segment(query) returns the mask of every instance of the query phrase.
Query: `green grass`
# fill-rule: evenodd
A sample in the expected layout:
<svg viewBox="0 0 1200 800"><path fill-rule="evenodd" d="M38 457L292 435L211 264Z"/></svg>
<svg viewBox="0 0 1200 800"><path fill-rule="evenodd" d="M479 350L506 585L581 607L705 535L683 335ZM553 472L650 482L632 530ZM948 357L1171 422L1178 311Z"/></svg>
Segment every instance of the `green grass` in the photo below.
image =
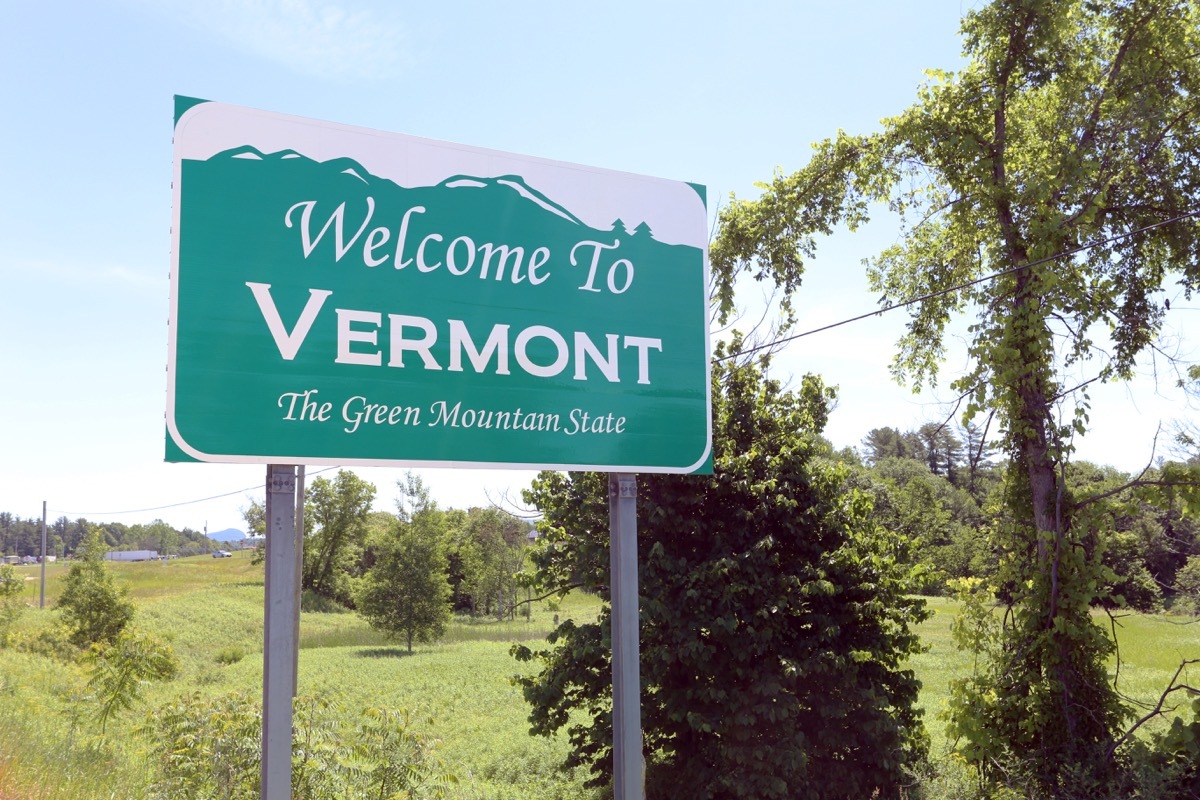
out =
<svg viewBox="0 0 1200 800"><path fill-rule="evenodd" d="M931 597L926 599L928 608L933 612L933 616L918 628L926 652L912 658L910 664L923 684L919 702L925 713L924 720L931 739L931 753L936 756L946 753L948 746L944 733L945 723L937 716L946 708L949 695L950 680L969 674L972 668L971 656L957 650L950 635L951 623L957 609L957 602L946 598Z"/></svg>
<svg viewBox="0 0 1200 800"><path fill-rule="evenodd" d="M1168 685L1175 671L1183 660L1200 658L1200 622L1187 623L1196 619L1176 616L1122 612L1116 615L1118 652L1109 662L1110 674L1116 677L1119 692L1137 703L1153 706ZM958 651L951 637L951 624L957 609L957 602L947 598L925 598L934 616L918 628L926 652L914 657L910 662L922 684L920 704L925 710L925 723L930 734L933 755L945 754L952 743L945 738L945 722L937 716L947 707L950 680L970 675L974 666L970 654ZM1112 625L1104 612L1096 612L1096 623L1110 630ZM1146 732L1165 729L1167 720L1158 720L1146 726ZM1192 676L1200 673L1194 666ZM1194 686L1197 682L1194 676L1190 683Z"/></svg>
<svg viewBox="0 0 1200 800"><path fill-rule="evenodd" d="M261 692L262 673L263 567L251 565L248 552L231 559L194 558L136 564L112 564L117 584L126 588L138 609L133 623L170 639L181 661L181 675L169 684L150 686L139 708L116 719L102 740L85 718L73 732L71 710L80 714L87 709L66 699L86 678L78 666L9 649L0 649L0 769L7 791L19 800L82 800L143 797L151 770L147 768L146 744L137 732L151 710L184 693ZM303 613L301 619L300 692L327 692L336 696L343 714L355 716L368 706L410 709L419 732L439 740L438 752L460 779L457 796L466 800L552 800L595 797L581 787L586 775L559 770L569 748L564 738L543 739L528 736L527 707L510 677L531 667L514 661L508 654L511 643L541 639L553 628L555 617L593 620L601 607L596 598L574 593L559 604L533 603L531 617L502 622L456 619L442 642L407 653L402 644L385 638L352 613ZM1200 657L1200 625L1182 625L1164 616L1131 615L1121 619L1121 690L1141 700L1154 703L1183 657ZM946 753L944 724L936 715L945 707L950 679L971 673L970 657L954 649L949 628L957 604L944 598L930 598L934 616L919 629L927 650L910 662L924 686L920 697L936 755ZM55 611L30 608L17 625L30 634L53 624ZM48 567L48 606L57 597L67 564ZM29 581L24 595L27 603L37 603L37 581Z"/></svg>
<svg viewBox="0 0 1200 800"><path fill-rule="evenodd" d="M133 623L170 640L181 662L181 676L167 685L150 685L138 709L110 723L109 735L100 741L90 726L72 735L67 693L84 685L85 676L78 666L8 649L0 649L0 760L21 800L80 800L142 797L148 782L146 746L137 733L148 711L195 689L211 695L236 690L257 694L262 689L263 567L250 565L248 552L227 560L204 557L157 562L110 564L118 586L126 589L138 608ZM531 617L502 622L455 619L443 641L408 654L402 645L373 630L354 613L301 613L300 691L334 694L344 714L356 717L365 707L402 707L414 712L420 732L439 740L438 752L459 779L458 798L553 800L588 797L582 773L562 773L560 766L567 754L566 740L529 737L526 706L510 677L526 667L507 655L511 642L543 638L554 626L554 616L594 619L600 608L598 599L581 595L568 598L556 609L547 602L533 603ZM29 608L17 625L28 634L52 625L57 615L52 609L68 565L48 566L47 609ZM36 581L24 597L36 606Z"/></svg>

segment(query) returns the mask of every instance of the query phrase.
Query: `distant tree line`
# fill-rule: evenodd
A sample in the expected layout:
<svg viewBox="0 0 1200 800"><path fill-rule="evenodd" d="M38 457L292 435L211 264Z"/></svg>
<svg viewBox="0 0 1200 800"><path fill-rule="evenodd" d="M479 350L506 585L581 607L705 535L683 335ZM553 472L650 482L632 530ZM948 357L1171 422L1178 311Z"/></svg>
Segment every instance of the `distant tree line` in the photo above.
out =
<svg viewBox="0 0 1200 800"><path fill-rule="evenodd" d="M869 430L858 451L839 454L857 459L863 467L862 484L876 499L874 512L880 524L915 541L914 560L924 568L917 588L922 594L946 594L950 580L965 578L995 579L999 560L999 539L992 534L1012 517L1005 504L1007 468L974 425L958 428L931 423L907 431L886 427ZM1139 492L1137 482L1152 483L1178 463L1161 460L1137 477L1112 467L1079 460L1066 465L1064 486L1079 512L1088 514L1088 547L1100 556L1108 583L1106 596L1123 600L1127 607L1149 612L1167 606L1190 612L1197 608L1190 576L1200 570L1200 525L1168 491Z"/></svg>
<svg viewBox="0 0 1200 800"><path fill-rule="evenodd" d="M221 546L201 533L190 528L177 529L159 519L149 523L128 525L118 522L93 523L82 517L74 520L61 516L47 524L47 553L59 558L74 557L85 541L90 527L98 530L104 547L109 550L154 550L162 554L185 556L209 553ZM33 518L23 519L9 512L0 511L0 555L37 556L41 554L41 520Z"/></svg>

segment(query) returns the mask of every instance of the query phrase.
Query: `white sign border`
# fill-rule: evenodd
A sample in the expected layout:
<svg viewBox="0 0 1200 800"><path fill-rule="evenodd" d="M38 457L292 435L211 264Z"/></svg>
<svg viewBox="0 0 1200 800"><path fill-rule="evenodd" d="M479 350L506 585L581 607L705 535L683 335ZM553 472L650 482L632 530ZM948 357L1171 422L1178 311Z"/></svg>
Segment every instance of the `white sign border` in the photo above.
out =
<svg viewBox="0 0 1200 800"><path fill-rule="evenodd" d="M712 450L711 379L711 338L708 324L704 324L706 429L704 447L700 457L688 467L527 462L341 458L298 456L210 454L188 445L175 421L179 258L183 159L203 160L227 149L249 145L265 153L293 150L317 161L351 157L375 176L389 179L404 187L431 186L456 174L468 173L488 177L520 173L528 183L566 207L592 227L604 227L619 217L632 226L646 221L659 241L696 247L702 251L704 287L711 286L707 241L707 208L698 191L688 183L592 167L283 114L200 99L176 121L173 143L170 296L169 300L166 427L174 444L189 457L205 463L263 464L295 463L376 467L466 468L683 474L693 473L707 462ZM458 168L449 174L427 168L433 159L413 157L414 151L453 152ZM563 180L565 175L582 172L588 175L589 192L572 189L582 183ZM643 182L646 192L629 193L629 182ZM701 205L701 214L684 208L694 203ZM622 201L631 196L637 199L632 208ZM604 188L598 193L593 189L598 180ZM196 133L182 136L184 129L196 129ZM389 142L387 149L380 146L382 137ZM236 117L238 124L231 126L228 117Z"/></svg>

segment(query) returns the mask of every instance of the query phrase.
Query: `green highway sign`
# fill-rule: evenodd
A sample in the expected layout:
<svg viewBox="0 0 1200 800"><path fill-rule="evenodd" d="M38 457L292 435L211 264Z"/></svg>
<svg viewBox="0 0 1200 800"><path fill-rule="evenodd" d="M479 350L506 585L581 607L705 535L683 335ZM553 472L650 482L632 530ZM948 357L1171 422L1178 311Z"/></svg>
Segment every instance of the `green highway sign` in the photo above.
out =
<svg viewBox="0 0 1200 800"><path fill-rule="evenodd" d="M327 463L393 466L472 466L684 473L709 470L710 416L705 197L699 186L176 97L166 458L233 463Z"/></svg>

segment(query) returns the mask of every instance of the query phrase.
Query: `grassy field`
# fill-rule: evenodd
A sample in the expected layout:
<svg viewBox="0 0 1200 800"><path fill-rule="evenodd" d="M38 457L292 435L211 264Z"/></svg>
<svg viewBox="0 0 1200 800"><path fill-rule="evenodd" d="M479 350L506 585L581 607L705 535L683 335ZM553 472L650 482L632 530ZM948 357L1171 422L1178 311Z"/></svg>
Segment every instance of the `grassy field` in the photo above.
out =
<svg viewBox="0 0 1200 800"><path fill-rule="evenodd" d="M198 558L111 566L118 584L126 588L138 609L134 624L170 639L182 664L181 674L169 684L151 686L141 706L117 719L101 739L82 705L71 695L84 685L84 673L75 665L9 648L0 652L0 800L127 800L143 796L148 783L147 742L137 733L151 710L185 693L261 692L263 587L262 567L251 565L248 551L229 559ZM443 642L410 653L373 631L354 614L302 613L300 671L301 693L323 692L335 697L348 715L370 706L409 709L421 732L438 740L438 753L457 776L459 798L545 800L590 797L581 785L585 775L558 768L567 754L566 740L529 737L526 706L510 678L526 667L507 655L511 642L541 639L552 628L555 618L594 619L600 607L595 598L575 594L557 607L535 602L530 618L503 623L456 621ZM1182 658L1200 656L1200 627L1161 616L1132 615L1121 619L1121 690L1140 700L1154 702ZM920 628L928 650L912 662L924 686L921 698L936 754L948 748L937 713L945 706L949 679L970 673L970 657L955 650L949 633L954 601L930 599L934 617ZM17 625L23 636L34 636L54 622L52 607L67 567L58 564L48 567L47 609L30 608ZM37 579L27 582L25 599L36 607ZM22 568L36 579L38 568Z"/></svg>
<svg viewBox="0 0 1200 800"><path fill-rule="evenodd" d="M1117 640L1119 644L1119 658L1115 657L1110 662L1111 673L1117 677L1120 692L1137 703L1151 706L1156 702L1182 660L1200 658L1200 623L1187 624L1195 618L1176 617L1159 614L1128 613L1117 617ZM919 702L925 710L925 722L931 737L933 755L945 754L952 743L945 741L945 724L938 716L946 707L951 679L969 676L973 667L971 656L956 649L952 639L950 626L958 603L948 598L926 598L934 616L920 627L921 640L928 650L912 660L913 667L923 686ZM1167 723L1161 720L1146 726L1146 731L1164 729ZM1097 621L1108 627L1108 618L1098 614Z"/></svg>
<svg viewBox="0 0 1200 800"><path fill-rule="evenodd" d="M38 655L0 648L0 776L0 800L54 800L131 799L145 794L147 746L136 733L150 710L195 689L213 695L231 691L262 692L263 567L252 565L247 551L229 559L196 558L109 566L138 608L133 624L169 638L182 664L181 674L168 685L151 685L141 706L116 720L101 741L86 718L73 718L71 693L84 685L85 675L78 667ZM356 715L365 707L403 708L412 712L419 731L438 740L437 752L458 779L457 797L465 798L560 800L588 797L582 772L565 772L559 767L567 755L566 740L529 737L526 706L510 677L527 668L507 654L512 642L545 639L556 618L594 619L600 608L597 599L581 595L568 598L557 607L535 602L530 617L504 622L455 621L442 642L407 653L403 646L373 631L354 613L301 614L300 694L329 694L348 715ZM17 629L28 636L51 625L56 614L51 610L67 566L48 566L47 609L28 608ZM39 589L36 580L27 582L24 600L36 607ZM39 568L22 568L26 576L37 577Z"/></svg>

